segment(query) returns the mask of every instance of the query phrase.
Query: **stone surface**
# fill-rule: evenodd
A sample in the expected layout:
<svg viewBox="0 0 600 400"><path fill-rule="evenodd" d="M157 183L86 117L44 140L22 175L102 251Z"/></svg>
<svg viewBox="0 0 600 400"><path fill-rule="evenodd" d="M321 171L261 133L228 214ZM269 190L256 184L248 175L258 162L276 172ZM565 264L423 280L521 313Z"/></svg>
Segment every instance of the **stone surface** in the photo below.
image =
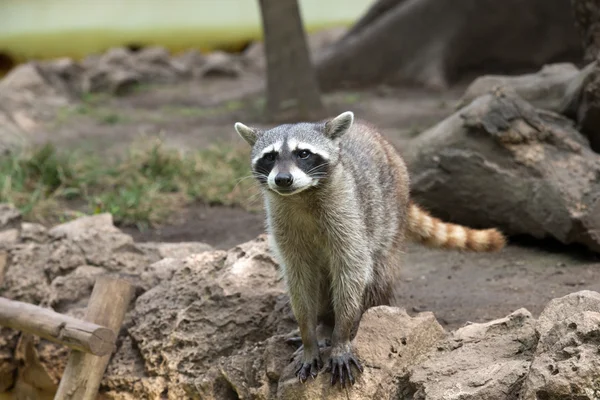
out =
<svg viewBox="0 0 600 400"><path fill-rule="evenodd" d="M516 397L527 374L537 340L535 328L535 321L527 310L521 308L505 318L482 324L470 324L453 332L446 341L438 345L437 352L431 354L429 358L412 369L408 385L414 393L414 399L441 400L511 399Z"/></svg>
<svg viewBox="0 0 600 400"><path fill-rule="evenodd" d="M423 313L411 318L404 310L383 306L369 309L364 315L358 332L353 344L357 356L363 364L365 371L361 374L356 373L356 382L346 394L337 387L332 387L330 383L330 374L321 372L314 381L310 380L302 385L294 375L295 363L289 364L283 371L277 393L277 399L297 399L336 398L359 399L401 398L406 388L398 387L397 379L407 375L410 368L422 361L423 357L436 349L437 343L447 335L431 313ZM322 352L323 361L327 360L328 352Z"/></svg>
<svg viewBox="0 0 600 400"><path fill-rule="evenodd" d="M522 400L530 400L558 398L574 398L584 400L600 398L600 358L598 350L600 346L600 294L596 292L582 291L550 301L540 316L536 329L539 336L539 340L522 395Z"/></svg>
<svg viewBox="0 0 600 400"><path fill-rule="evenodd" d="M569 63L547 64L537 72L518 76L489 75L481 76L473 81L466 90L460 101L460 106L466 106L476 98L486 94L497 87L507 87L513 89L520 97L529 102L535 107L549 110L557 112L561 111L563 100L567 90L572 81L578 76L580 71L574 64Z"/></svg>
<svg viewBox="0 0 600 400"><path fill-rule="evenodd" d="M411 176L411 189L415 200L440 218L476 228L497 227L511 235L527 235L537 238L551 237L565 244L579 243L596 252L600 252L600 156L591 150L586 140L575 130L571 121L552 112L536 109L509 89L503 89L480 97L442 122L415 138L405 153Z"/></svg>
<svg viewBox="0 0 600 400"><path fill-rule="evenodd" d="M568 87L564 97L561 109L561 113L576 121L578 129L589 138L591 148L598 153L600 153L600 128L598 128L600 121L600 71L597 60L586 66L572 81Z"/></svg>
<svg viewBox="0 0 600 400"><path fill-rule="evenodd" d="M20 223L21 219L21 214L13 205L4 203L0 203L0 231L7 229L14 228Z"/></svg>
<svg viewBox="0 0 600 400"><path fill-rule="evenodd" d="M196 74L201 77L213 77L234 78L240 76L242 72L241 64L239 58L231 54L219 51L212 52L205 57L204 62Z"/></svg>
<svg viewBox="0 0 600 400"><path fill-rule="evenodd" d="M18 242L19 238L19 231L16 229L10 229L8 230L0 231L0 247L1 247L14 243Z"/></svg>
<svg viewBox="0 0 600 400"><path fill-rule="evenodd" d="M323 370L316 379L300 384L294 375L297 358L293 359L294 348L285 340L298 332L276 263L268 253L266 235L223 252L199 243L137 244L113 225L109 214L81 218L47 230L34 226L10 228L37 234L17 236L17 242L5 246L6 263L0 266L0 296L40 304L81 319L96 278L101 275L118 276L131 281L136 287L136 298L126 316L114 353L99 390L104 399L255 399L432 399L510 399L595 398L600 364L600 293L585 290L550 301L537 322L526 309L519 309L506 317L485 323L470 324L447 333L429 311L410 317L404 309L382 306L365 312L353 346L365 369L354 386L343 390L329 386L330 375ZM52 398L67 361L68 348L37 338L0 327L0 393L10 389L23 398ZM324 348L321 357L327 361L329 348Z"/></svg>
<svg viewBox="0 0 600 400"><path fill-rule="evenodd" d="M213 250L212 246L204 243L198 242L167 243L152 242L137 243L137 246L147 252L155 252L160 259L169 258L186 258L191 255Z"/></svg>
<svg viewBox="0 0 600 400"><path fill-rule="evenodd" d="M51 238L48 234L48 230L41 224L25 222L21 224L20 240L24 242L44 243Z"/></svg>

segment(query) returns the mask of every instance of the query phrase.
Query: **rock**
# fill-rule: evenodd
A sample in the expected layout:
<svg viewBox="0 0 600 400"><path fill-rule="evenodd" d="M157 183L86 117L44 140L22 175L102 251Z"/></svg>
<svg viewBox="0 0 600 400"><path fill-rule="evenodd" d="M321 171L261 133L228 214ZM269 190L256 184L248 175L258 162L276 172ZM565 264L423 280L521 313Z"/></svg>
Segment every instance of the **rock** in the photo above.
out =
<svg viewBox="0 0 600 400"><path fill-rule="evenodd" d="M48 83L65 95L72 99L76 99L77 95L81 92L82 77L85 70L80 64L73 60L65 57L54 60L51 60L40 64L40 70Z"/></svg>
<svg viewBox="0 0 600 400"><path fill-rule="evenodd" d="M132 63L134 57L134 53L128 49L123 47L115 47L117 48L112 48L107 51L96 59L99 64L117 65L120 66L130 66Z"/></svg>
<svg viewBox="0 0 600 400"><path fill-rule="evenodd" d="M18 333L12 329L0 327L0 394L7 391L14 385L18 366L17 360L14 357L14 349L16 348L18 340Z"/></svg>
<svg viewBox="0 0 600 400"><path fill-rule="evenodd" d="M594 0L571 0L572 14L574 18L575 25L581 38L581 43L584 50L583 61L588 62L596 59L600 52L600 28L598 21L600 18L600 4Z"/></svg>
<svg viewBox="0 0 600 400"><path fill-rule="evenodd" d="M534 73L517 76L487 75L475 79L469 86L462 97L459 102L460 107L466 106L476 98L486 94L497 87L508 87L514 90L520 97L529 102L536 107L557 112L561 111L563 99L568 86L579 73L579 69L574 64L568 63L558 63L543 66L540 70Z"/></svg>
<svg viewBox="0 0 600 400"><path fill-rule="evenodd" d="M233 78L238 77L243 73L238 59L234 55L220 51L215 51L206 56L204 64L198 69L198 77L220 77Z"/></svg>
<svg viewBox="0 0 600 400"><path fill-rule="evenodd" d="M173 383L177 382L188 390L194 390L194 380L205 372L218 357L231 354L245 343L259 342L277 333L288 332L294 324L290 311L286 303L276 265L272 259L266 255L266 239L262 237L255 241L242 245L228 252L216 251L197 254L183 260L170 259L177 265L172 276L138 298L132 315L133 325L128 329L145 362L145 369L149 374L167 377Z"/></svg>
<svg viewBox="0 0 600 400"><path fill-rule="evenodd" d="M166 48L158 46L149 47L143 48L138 52L134 53L133 57L137 62L167 66L170 66L171 61L169 52Z"/></svg>
<svg viewBox="0 0 600 400"><path fill-rule="evenodd" d="M131 68L115 67L108 65L100 65L95 69L85 73L82 83L82 88L83 92L107 92L115 95L119 95L127 93L135 86L142 82L142 76Z"/></svg>
<svg viewBox="0 0 600 400"><path fill-rule="evenodd" d="M182 74L191 76L195 78L200 77L199 72L200 69L205 62L205 58L199 51L195 50L190 50L186 52L173 58L172 63Z"/></svg>
<svg viewBox="0 0 600 400"><path fill-rule="evenodd" d="M415 200L440 218L476 228L498 227L509 235L525 234L537 238L552 237L565 244L582 243L595 252L600 251L600 157L590 149L588 143L573 127L572 122L555 113L535 109L509 89L503 89L480 97L464 108L414 139L403 153L411 173L411 190Z"/></svg>
<svg viewBox="0 0 600 400"><path fill-rule="evenodd" d="M397 383L397 379L408 374L409 369L420 362L424 356L436 349L436 344L447 335L432 313L423 313L411 318L404 310L385 306L370 308L364 315L356 337L353 343L357 357L363 362L364 372L358 375L354 386L344 394L344 398L357 399L401 398L402 392ZM298 399L339 398L339 388L330 386L330 373L320 373L315 380L302 385L295 376L295 363L291 363L284 369L278 388L277 399ZM322 352L323 361L327 360L328 352Z"/></svg>
<svg viewBox="0 0 600 400"><path fill-rule="evenodd" d="M49 230L48 234L56 238L65 238L75 240L79 239L88 235L91 230L109 234L120 233L121 231L114 226L112 215L108 213L97 214L97 215L81 217L65 223L56 226Z"/></svg>
<svg viewBox="0 0 600 400"><path fill-rule="evenodd" d="M8 230L0 231L0 248L6 246L10 244L17 243L19 239L19 231L16 229L10 229Z"/></svg>
<svg viewBox="0 0 600 400"><path fill-rule="evenodd" d="M172 61L169 53L165 48L159 47L150 47L141 49L138 53L134 53L134 60L132 67L141 77L141 82L156 83L167 83L176 81L187 72L178 64Z"/></svg>
<svg viewBox="0 0 600 400"><path fill-rule="evenodd" d="M510 71L537 68L556 60L573 62L581 59L582 51L577 32L574 26L571 6L568 0L508 0L501 3L491 1L455 0L451 2L440 0L403 1L399 0L381 0L372 3L362 16L357 20L345 35L320 56L313 59L321 91L325 92L352 87L356 88L391 83L424 85L433 89L443 90L474 73L491 72L495 70Z"/></svg>
<svg viewBox="0 0 600 400"><path fill-rule="evenodd" d="M16 228L21 221L21 214L19 210L11 204L4 203L0 203L0 231L5 229Z"/></svg>
<svg viewBox="0 0 600 400"><path fill-rule="evenodd" d="M0 250L0 287L2 286L3 282L8 259L8 253L5 251Z"/></svg>
<svg viewBox="0 0 600 400"><path fill-rule="evenodd" d="M529 400L558 398L597 399L600 395L600 358L598 354L600 343L600 294L596 292L582 291L550 301L540 316L536 329L539 335L539 341L528 377L523 386L522 399Z"/></svg>
<svg viewBox="0 0 600 400"><path fill-rule="evenodd" d="M49 294L49 284L48 279L45 273L45 269L52 253L52 249L48 246L33 244L18 244L12 246L8 251L8 260L5 267L3 283L0 287L0 296L19 301L35 304L40 304Z"/></svg>
<svg viewBox="0 0 600 400"><path fill-rule="evenodd" d="M8 112L0 110L0 156L6 155L15 148L17 148L25 142L24 133L22 129L16 123ZM0 93L0 102L3 97Z"/></svg>
<svg viewBox="0 0 600 400"><path fill-rule="evenodd" d="M113 225L112 217L108 213L81 218L55 227L46 232L45 227L24 223L21 232L22 243L9 243L0 253L0 295L11 299L54 308L58 312L82 318L96 278L100 275L114 275L128 279L138 287L138 294L149 287L143 279L157 283L161 280L154 276L162 272L148 268L160 258L159 250L147 251L137 248L130 236L123 233ZM45 371L51 382L58 382L66 361L68 349L55 343L36 339L33 343L33 354L25 361L19 360L15 351L18 339L23 337L18 332L0 329L0 386L8 388L13 385L14 372L19 369L18 388L20 394L33 393L38 397L40 388L37 383L25 380L32 368L36 371ZM191 250L200 248L192 245L181 247ZM166 246L166 251L175 251L174 246ZM132 321L129 313L126 317L126 324ZM12 229L0 234L12 233Z"/></svg>
<svg viewBox="0 0 600 400"><path fill-rule="evenodd" d="M242 59L245 64L256 72L261 72L265 71L266 67L266 60L264 52L264 43L258 41L250 44L247 49L245 49L242 55Z"/></svg>
<svg viewBox="0 0 600 400"><path fill-rule="evenodd" d="M276 335L264 341L260 342L247 349L242 350L231 356L221 358L216 365L211 367L208 372L195 382L195 386L201 398L215 400L234 397L241 398L250 398L263 399L274 398L281 372L290 362L290 358L294 350L290 346L285 344L285 335Z"/></svg>
<svg viewBox="0 0 600 400"><path fill-rule="evenodd" d="M170 243L164 243L146 242L137 244L138 247L146 252L156 252L156 256L160 259L171 258L184 259L191 255L214 250L214 248L206 243L196 242Z"/></svg>
<svg viewBox="0 0 600 400"><path fill-rule="evenodd" d="M316 380L300 385L294 375L293 347L285 342L297 330L277 265L268 252L266 234L227 251L214 250L203 244L136 244L113 225L109 214L81 218L50 229L43 240L14 243L7 246L6 280L0 283L0 296L47 306L77 318L82 318L95 280L100 275L122 276L137 286L136 298L119 333L116 350L108 366L100 388L102 398L125 400L198 398L212 400L235 398L262 399L342 398L365 399L377 398L426 399L517 399L520 393L532 393L540 398L569 398L577 390L581 398L593 398L594 382L599 369L597 350L600 344L600 294L584 291L551 301L536 323L526 310L520 309L505 318L481 324L470 324L447 334L430 312L411 317L402 309L384 306L372 308L365 313L353 345L365 368L354 386L346 391L330 388L328 373L320 373ZM63 372L68 352L67 347L0 327L0 393L12 387L19 398L51 398ZM321 354L326 361L328 348Z"/></svg>
<svg viewBox="0 0 600 400"><path fill-rule="evenodd" d="M114 226L111 214L104 213L92 216L86 216L55 227L49 231L49 235L55 238L62 238L67 239L52 243L53 253L52 257L46 268L46 272L51 280L82 265L100 266L107 270L127 274L135 274L140 273L140 267L150 260L154 262L160 259L154 252L145 252L136 246L131 236L124 233ZM70 258L72 260L68 262L64 261Z"/></svg>
<svg viewBox="0 0 600 400"><path fill-rule="evenodd" d="M577 122L578 129L588 137L592 149L600 154L600 128L597 127L600 122L600 69L598 65L598 61L594 61L586 66L572 81L567 89L560 112Z"/></svg>
<svg viewBox="0 0 600 400"><path fill-rule="evenodd" d="M48 305L58 312L64 313L73 308L85 308L98 276L106 274L106 272L103 268L86 265L78 266L72 273L65 276L59 276L54 279L50 286L50 294L47 300Z"/></svg>
<svg viewBox="0 0 600 400"><path fill-rule="evenodd" d="M27 92L32 95L39 96L54 96L57 94L55 89L46 81L42 74L38 63L34 62L29 62L20 65L11 70L0 82L0 93L11 91L11 92L22 91Z"/></svg>
<svg viewBox="0 0 600 400"><path fill-rule="evenodd" d="M470 324L452 333L448 339L438 345L438 351L430 354L429 358L412 369L408 386L414 393L414 399L440 400L503 399L516 397L527 374L536 342L535 321L527 310L521 309L504 318L486 323Z"/></svg>
<svg viewBox="0 0 600 400"><path fill-rule="evenodd" d="M25 222L21 224L20 240L24 242L44 243L50 239L47 229L41 224Z"/></svg>

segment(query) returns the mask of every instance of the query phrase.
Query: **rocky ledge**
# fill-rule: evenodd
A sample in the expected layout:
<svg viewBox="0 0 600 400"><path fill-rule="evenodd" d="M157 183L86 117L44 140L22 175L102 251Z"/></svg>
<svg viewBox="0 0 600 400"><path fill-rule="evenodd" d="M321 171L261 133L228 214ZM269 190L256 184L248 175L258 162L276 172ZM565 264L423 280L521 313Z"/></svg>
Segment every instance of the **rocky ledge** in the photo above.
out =
<svg viewBox="0 0 600 400"><path fill-rule="evenodd" d="M518 309L506 317L485 323L471 323L447 333L430 311L410 316L403 308L375 307L365 314L354 345L365 369L353 387L343 390L330 386L327 372L302 385L294 376L294 348L285 341L297 328L275 262L268 253L264 235L227 251L217 251L202 243L165 244L155 243L139 244L113 226L110 214L84 217L50 229L21 221L14 207L0 206L0 296L47 306L70 315L81 316L97 275L119 276L132 282L138 289L119 336L118 346L104 377L100 391L105 399L309 399L320 398L371 399L375 398L436 399L597 399L600 395L600 293L584 290L550 301L536 320L527 309ZM64 347L7 329L0 329L0 390L40 398L55 391L68 354Z"/></svg>

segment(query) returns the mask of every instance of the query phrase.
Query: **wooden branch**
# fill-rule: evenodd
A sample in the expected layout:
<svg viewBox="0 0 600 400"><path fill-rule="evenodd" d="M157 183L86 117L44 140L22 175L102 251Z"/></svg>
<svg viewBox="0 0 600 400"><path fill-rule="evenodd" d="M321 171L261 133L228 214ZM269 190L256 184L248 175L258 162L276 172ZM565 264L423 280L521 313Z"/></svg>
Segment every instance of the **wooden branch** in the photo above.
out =
<svg viewBox="0 0 600 400"><path fill-rule="evenodd" d="M100 356L108 354L113 350L116 339L116 335L111 329L55 312L50 309L27 303L15 301L0 297L0 325L36 335L54 342L60 343L76 350Z"/></svg>
<svg viewBox="0 0 600 400"><path fill-rule="evenodd" d="M111 356L111 353L100 357L72 350L54 400L96 400L99 386ZM118 334L128 307L134 293L134 287L125 280L99 277L96 281L87 309L85 320L89 322L100 324L109 328Z"/></svg>

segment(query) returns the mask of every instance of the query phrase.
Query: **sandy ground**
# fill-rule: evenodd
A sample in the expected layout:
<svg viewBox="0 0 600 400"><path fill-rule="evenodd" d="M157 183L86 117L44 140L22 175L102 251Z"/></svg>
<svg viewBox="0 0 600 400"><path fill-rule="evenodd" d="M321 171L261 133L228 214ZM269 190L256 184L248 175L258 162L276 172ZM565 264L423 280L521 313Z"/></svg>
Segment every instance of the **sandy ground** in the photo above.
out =
<svg viewBox="0 0 600 400"><path fill-rule="evenodd" d="M407 308L408 312L433 311L441 322L450 328L472 321L483 321L501 317L523 306L537 315L549 299L583 289L600 290L600 260L582 251L546 243L512 244L501 254L489 255L467 254L429 250L417 245L409 246L403 268L403 279L398 283L396 304ZM201 148L217 141L227 141L244 145L233 129L234 121L242 121L247 124L260 123L259 108L264 99L258 90L262 84L252 77L239 79L218 79L208 82L145 88L125 97L110 99L81 113L65 113L36 134L36 142L50 140L65 148L73 149L92 146L102 153L111 154L123 150L133 139L161 134L169 145L183 149ZM401 153L411 137L452 113L456 102L464 90L463 85L444 93L435 93L413 88L394 89L386 88L340 93L325 96L325 102L333 114L347 110L353 110L358 117L376 123ZM255 237L264 230L263 214L253 214L235 208L192 205L159 229L143 232L132 229L125 229L139 241L203 241L223 250Z"/></svg>

